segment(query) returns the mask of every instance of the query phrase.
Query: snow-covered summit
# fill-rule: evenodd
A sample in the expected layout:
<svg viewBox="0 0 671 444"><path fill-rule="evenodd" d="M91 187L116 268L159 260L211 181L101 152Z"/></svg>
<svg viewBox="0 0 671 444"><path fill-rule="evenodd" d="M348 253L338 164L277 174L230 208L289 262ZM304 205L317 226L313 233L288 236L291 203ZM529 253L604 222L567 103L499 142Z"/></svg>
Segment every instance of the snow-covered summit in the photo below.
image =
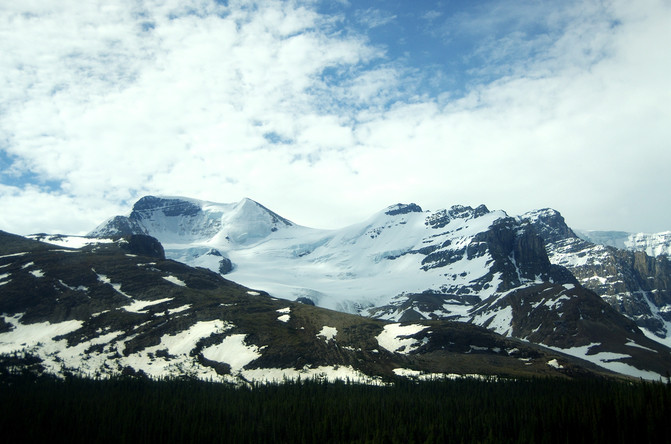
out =
<svg viewBox="0 0 671 444"><path fill-rule="evenodd" d="M632 233L625 242L625 248L634 251L645 251L650 256L657 256L664 255L671 256L671 231L667 231L663 232L650 234L644 233Z"/></svg>
<svg viewBox="0 0 671 444"><path fill-rule="evenodd" d="M581 230L576 233L583 239L596 244L604 245L632 251L644 251L648 256L655 257L662 255L671 256L671 231L655 233L634 233L618 231L607 231Z"/></svg>
<svg viewBox="0 0 671 444"><path fill-rule="evenodd" d="M234 205L231 211L221 214L221 226L218 235L219 240L224 233L227 240L238 244L243 244L264 238L282 228L291 227L295 226L292 222L282 217L271 211L262 205L248 198L241 199L241 201Z"/></svg>
<svg viewBox="0 0 671 444"><path fill-rule="evenodd" d="M543 238L545 243L551 243L562 239L571 238L577 238L577 235L569 228L561 214L556 210L549 208L530 211L517 217L522 223L528 223L534 226L537 231Z"/></svg>
<svg viewBox="0 0 671 444"><path fill-rule="evenodd" d="M420 213L423 211L421 207L415 203L407 204L398 203L394 205L390 206L385 210L385 214L392 216L411 213L416 212Z"/></svg>
<svg viewBox="0 0 671 444"><path fill-rule="evenodd" d="M462 300L479 301L497 292L540 279L549 279L549 263L541 246L523 254L516 245L538 244L520 224L501 210L491 211L484 205L474 207L459 205L433 212L423 210L418 204L396 204L380 210L364 221L336 230L321 230L298 226L249 198L233 204L220 204L184 198L147 196L136 202L129 216L119 216L98 227L91 235L106 236L125 230L153 236L163 243L167 257L227 274L230 279L253 288L258 288L287 299L308 298L318 305L337 310L362 313L373 307L387 307L376 311L376 316L399 320L405 310L396 305L405 295L429 291L459 299L458 303L438 305L422 311L421 317L463 316L471 305ZM419 314L420 308L410 308Z"/></svg>
<svg viewBox="0 0 671 444"><path fill-rule="evenodd" d="M238 243L252 242L265 237L281 228L295 226L292 222L280 216L253 200L245 198L236 203L217 203L182 197L170 196L161 197L145 196L137 201L128 216L117 216L106 221L91 232L88 236L105 237L132 234L150 234L165 244L180 244L224 239L229 242Z"/></svg>
<svg viewBox="0 0 671 444"><path fill-rule="evenodd" d="M121 228L156 237L163 243L167 258L226 274L228 279L284 299L309 301L321 307L400 322L430 319L454 319L475 323L503 334L523 338L534 337L537 342L566 349L597 341L587 326L608 309L611 317L617 314L604 300L617 309L620 300L637 302L636 311L626 313L662 340L671 329L664 319L670 306L662 279L670 274L663 263L654 264L581 240L566 224L561 214L551 209L538 210L513 218L501 210L490 211L485 205L474 207L457 205L439 211L426 211L416 204L398 204L382 209L364 221L337 230L321 230L298 226L250 199L231 204L220 204L173 197L146 197L137 202L129 216L119 216L97 229L98 233L116 232ZM633 298L628 288L641 289L644 283L650 287L649 298L659 296L664 300L650 308L648 315L638 307L645 300ZM539 304L548 308L542 318L542 328L536 323ZM609 294L597 291L606 283L615 293L615 300ZM624 292L616 278L623 275L627 286ZM634 331L635 325L627 319L625 332ZM603 299L584 288L594 289ZM611 331L613 326L604 325L604 330Z"/></svg>

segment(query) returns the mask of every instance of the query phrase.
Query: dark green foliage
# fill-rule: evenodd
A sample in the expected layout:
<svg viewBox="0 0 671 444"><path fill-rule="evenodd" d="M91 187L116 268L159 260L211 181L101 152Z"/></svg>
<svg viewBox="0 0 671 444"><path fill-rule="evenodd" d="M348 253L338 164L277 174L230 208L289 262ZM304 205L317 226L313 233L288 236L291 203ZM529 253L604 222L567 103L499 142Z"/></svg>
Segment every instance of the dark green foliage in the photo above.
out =
<svg viewBox="0 0 671 444"><path fill-rule="evenodd" d="M5 373L0 381L0 428L5 436L20 436L26 442L56 439L69 442L321 442L384 442L421 443L444 442L566 442L651 443L666 442L671 434L671 386L658 383L627 383L604 379L569 381L553 379L525 379L499 382L468 380L416 383L405 381L386 387L308 381L243 388L192 380L169 380L157 381L128 376L105 380L71 378L61 381L48 377L35 377Z"/></svg>

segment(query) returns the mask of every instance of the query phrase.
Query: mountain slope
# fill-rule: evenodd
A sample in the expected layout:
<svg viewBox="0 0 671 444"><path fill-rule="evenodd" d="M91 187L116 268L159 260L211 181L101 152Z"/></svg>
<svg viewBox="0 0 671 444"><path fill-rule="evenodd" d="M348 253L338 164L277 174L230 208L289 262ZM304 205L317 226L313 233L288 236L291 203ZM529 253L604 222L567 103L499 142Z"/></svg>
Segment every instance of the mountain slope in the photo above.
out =
<svg viewBox="0 0 671 444"><path fill-rule="evenodd" d="M554 210L546 209L533 212L520 216L520 220L527 222L545 239L549 258L555 264L563 266L573 273L583 286L595 292L619 312L634 320L650 337L666 344L671 344L669 339L671 331L671 264L668 257L664 255L652 257L641 251L630 251L592 243L582 239L569 229L561 215Z"/></svg>
<svg viewBox="0 0 671 444"><path fill-rule="evenodd" d="M649 341L628 319L615 311L582 285L561 262L551 261L544 240L579 239L565 224L542 224L547 218L541 215L514 218L501 211L490 211L483 205L476 208L457 206L434 212L424 211L416 204L390 206L363 222L338 230L316 230L292 224L261 205L247 199L237 204L215 204L188 199L147 197L139 200L125 225L136 224L142 232L154 235L165 244L167 257L193 265L204 266L215 271L230 270L227 277L246 286L263 289L274 296L311 301L322 307L395 321L412 322L433 319L452 319L484 326L509 337L532 338L537 343L561 349L576 356L592 359L607 369L625 365L627 374L638 374L650 368L638 351L646 348L648 353L668 353L667 349ZM119 234L114 224L105 223L92 234ZM518 303L519 295L526 295L526 300L542 306ZM543 336L522 327L532 324ZM203 227L202 220L220 220ZM179 208L188 210L166 212L166 208ZM667 370L661 366L654 369L662 374Z"/></svg>
<svg viewBox="0 0 671 444"><path fill-rule="evenodd" d="M142 373L157 377L182 375L239 384L254 380L263 381L312 376L374 382L394 376L419 377L474 374L519 376L536 375L579 376L605 372L587 363L513 339L503 337L477 326L446 321L430 321L407 324L392 323L276 299L229 281L215 273L162 258L161 254L142 256L131 245L149 246L154 240L140 235L72 250L0 232L0 361L6 367L23 365L25 369L62 375L69 372L88 376ZM649 368L671 365L660 356Z"/></svg>

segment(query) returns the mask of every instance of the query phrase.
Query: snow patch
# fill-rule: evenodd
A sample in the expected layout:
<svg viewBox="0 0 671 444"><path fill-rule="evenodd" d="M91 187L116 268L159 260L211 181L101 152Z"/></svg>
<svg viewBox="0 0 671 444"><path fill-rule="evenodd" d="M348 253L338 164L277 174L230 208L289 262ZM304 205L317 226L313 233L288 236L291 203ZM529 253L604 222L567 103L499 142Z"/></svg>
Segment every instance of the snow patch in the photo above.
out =
<svg viewBox="0 0 671 444"><path fill-rule="evenodd" d="M214 333L223 333L234 326L221 320L213 320L211 321L200 321L193 325L188 329L173 335L167 334L161 337L161 342L159 346L155 346L157 350L167 348L169 353L174 355L189 354L199 340Z"/></svg>
<svg viewBox="0 0 671 444"><path fill-rule="evenodd" d="M632 357L629 355L611 352L590 353L592 348L601 345L600 343L593 343L588 345L563 349L558 347L548 346L548 348L586 360L608 370L637 378L641 378L649 380L661 380L663 375L653 372L639 369L620 360Z"/></svg>
<svg viewBox="0 0 671 444"><path fill-rule="evenodd" d="M629 342L625 343L626 346L634 347L657 353L658 353L656 350L645 347L638 344L632 340L630 338Z"/></svg>
<svg viewBox="0 0 671 444"><path fill-rule="evenodd" d="M167 310L169 315L182 312L189 309L192 305L193 304L187 304L176 308L170 309Z"/></svg>
<svg viewBox="0 0 671 444"><path fill-rule="evenodd" d="M136 300L128 306L120 307L126 311L137 313L146 313L145 309L150 306L173 300L173 298L164 298L162 299L147 301Z"/></svg>
<svg viewBox="0 0 671 444"><path fill-rule="evenodd" d="M89 290L89 288L85 286L80 285L76 287L73 287L65 283L61 280L58 280L59 284L68 289L72 291L77 291L88 292Z"/></svg>
<svg viewBox="0 0 671 444"><path fill-rule="evenodd" d="M22 253L17 253L0 256L0 259L11 257L15 257L22 256L28 254L28 252L20 252Z"/></svg>
<svg viewBox="0 0 671 444"><path fill-rule="evenodd" d="M393 371L397 376L407 377L411 377L415 378L418 377L423 374L423 372L416 370L401 368L394 368Z"/></svg>
<svg viewBox="0 0 671 444"><path fill-rule="evenodd" d="M290 315L286 314L278 317L277 320L282 322L287 323L290 319Z"/></svg>
<svg viewBox="0 0 671 444"><path fill-rule="evenodd" d="M553 359L547 362L548 366L558 369L560 369L565 368L556 360L558 359Z"/></svg>
<svg viewBox="0 0 671 444"><path fill-rule="evenodd" d="M319 337L323 337L326 342L330 341L331 340L335 340L335 338L337 334L337 328L335 327L323 326L323 327L320 332L315 336Z"/></svg>
<svg viewBox="0 0 671 444"><path fill-rule="evenodd" d="M231 368L231 372L240 372L246 365L263 355L259 352L259 348L255 345L247 345L245 342L246 334L235 334L225 337L221 343L204 348L202 352L204 357L210 360L228 364Z"/></svg>
<svg viewBox="0 0 671 444"><path fill-rule="evenodd" d="M639 327L639 329L643 332L645 336L654 341L661 344L671 348L671 335L670 335L665 338L661 338L659 337L651 331L643 327ZM666 325L669 326L670 323Z"/></svg>
<svg viewBox="0 0 671 444"><path fill-rule="evenodd" d="M380 346L393 353L398 353L407 354L419 348L421 344L417 339L407 337L418 333L430 327L417 324L406 325L404 326L398 323L385 325L383 331L375 338Z"/></svg>
<svg viewBox="0 0 671 444"><path fill-rule="evenodd" d="M435 373L425 373L421 371L403 368L396 368L392 371L398 376L425 381L438 380L438 379L443 380L447 379L451 380L462 379L497 380L496 376L491 376L476 374L457 374Z"/></svg>
<svg viewBox="0 0 671 444"><path fill-rule="evenodd" d="M32 239L63 247L76 249L91 245L113 243L114 241L108 238L94 238L69 235L30 235L25 237Z"/></svg>
<svg viewBox="0 0 671 444"><path fill-rule="evenodd" d="M112 286L114 290L126 297L130 299L132 296L126 293L121 290L121 284L118 284L112 283L110 279L105 275L104 275L97 273L93 268L92 270L97 276L99 281L105 284Z"/></svg>
<svg viewBox="0 0 671 444"><path fill-rule="evenodd" d="M503 308L500 308L493 312L489 311L478 315L473 318L473 322L474 324L486 327L486 328L504 336L512 336L512 321L513 315L511 306L507 306Z"/></svg>
<svg viewBox="0 0 671 444"><path fill-rule="evenodd" d="M563 301L572 299L570 297L566 295L562 295L556 299L549 299L543 304L546 306L550 309L555 309L562 306L563 305Z"/></svg>
<svg viewBox="0 0 671 444"><path fill-rule="evenodd" d="M186 287L187 286L185 282L184 282L178 278L172 275L168 275L170 276L163 276L162 278L167 281L171 283L182 287Z"/></svg>
<svg viewBox="0 0 671 444"><path fill-rule="evenodd" d="M19 322L22 315L17 315L12 317L4 317L5 322L9 323L14 327L10 332L0 333L0 354L13 352L34 347L40 343L42 344L42 349L49 350L63 348L67 341L65 340L54 341L53 338L62 335L66 334L81 328L84 322L77 320L73 320L56 323L45 322L30 324L23 324Z"/></svg>
<svg viewBox="0 0 671 444"><path fill-rule="evenodd" d="M371 385L383 385L381 378L369 376L355 369L351 366L339 366L320 366L314 368L307 366L302 369L284 368L269 368L242 370L240 373L246 380L262 383L279 383L286 380L309 379L332 382L339 381L346 381Z"/></svg>

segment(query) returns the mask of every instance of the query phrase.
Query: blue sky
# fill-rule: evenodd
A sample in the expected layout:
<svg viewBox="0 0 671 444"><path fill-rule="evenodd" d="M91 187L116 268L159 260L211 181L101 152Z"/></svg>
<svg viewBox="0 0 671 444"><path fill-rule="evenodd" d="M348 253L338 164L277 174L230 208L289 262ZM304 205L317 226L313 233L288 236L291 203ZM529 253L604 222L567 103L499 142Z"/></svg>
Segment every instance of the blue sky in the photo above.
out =
<svg viewBox="0 0 671 444"><path fill-rule="evenodd" d="M414 202L431 211L460 204L502 209L512 215L547 206L559 210L573 228L654 232L671 230L671 175L667 174L671 159L671 90L667 85L671 66L671 4L668 0L539 1L300 1L124 0L92 2L38 0L0 3L0 206L0 229L24 234L36 232L86 233L109 216L128 211L134 201L145 194L180 195L220 202L235 202L246 196L303 225L332 229L359 221L396 202Z"/></svg>

